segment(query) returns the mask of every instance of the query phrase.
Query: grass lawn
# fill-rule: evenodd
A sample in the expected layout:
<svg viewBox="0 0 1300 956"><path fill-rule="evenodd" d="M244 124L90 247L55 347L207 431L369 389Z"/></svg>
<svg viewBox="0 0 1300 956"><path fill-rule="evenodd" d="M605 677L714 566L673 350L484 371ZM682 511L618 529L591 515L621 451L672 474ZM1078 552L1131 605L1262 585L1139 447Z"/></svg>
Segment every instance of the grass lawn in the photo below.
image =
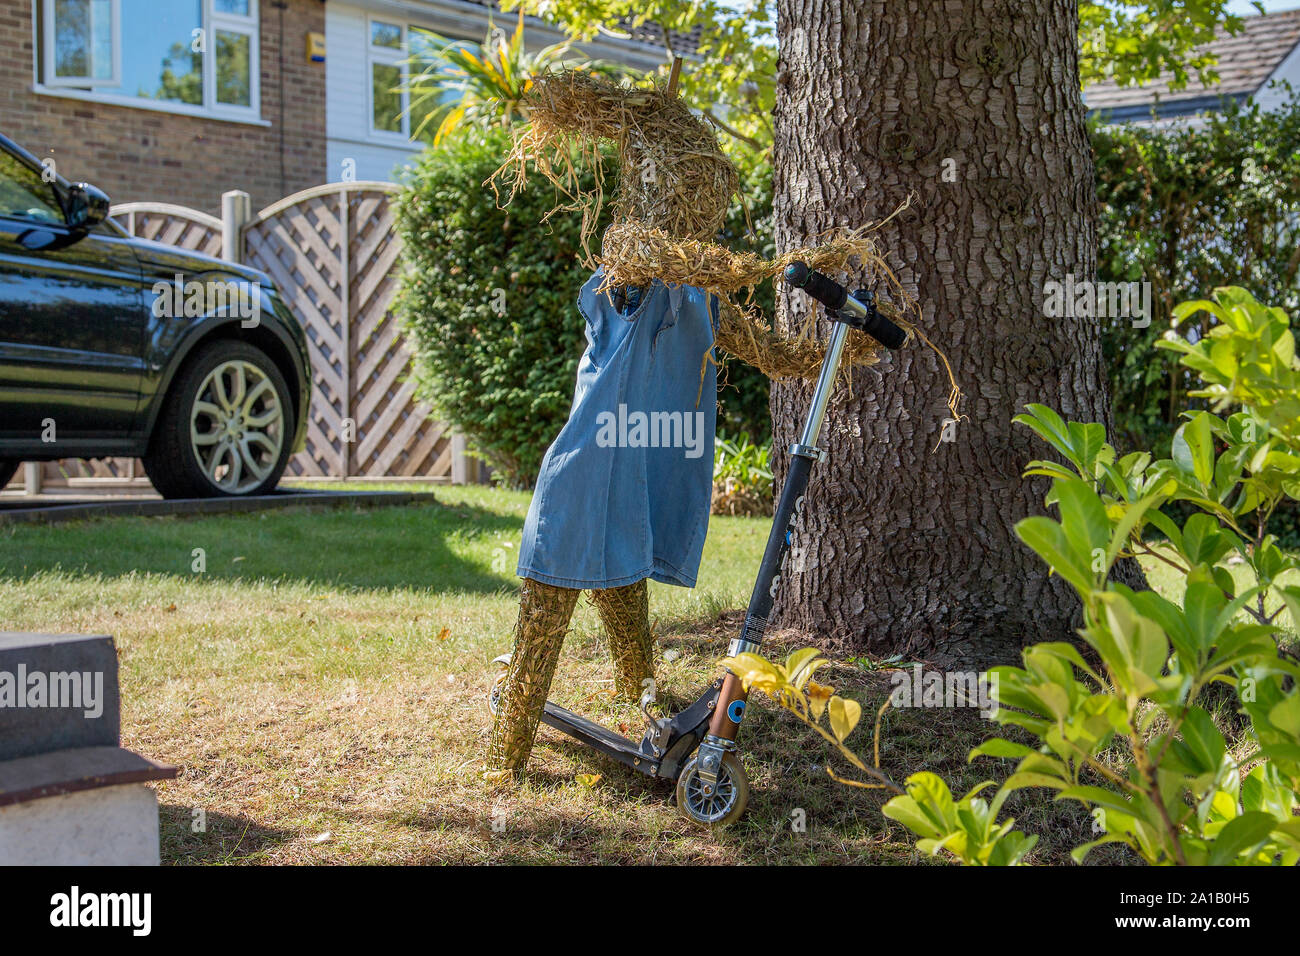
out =
<svg viewBox="0 0 1300 956"><path fill-rule="evenodd" d="M136 518L0 529L0 629L113 634L121 657L124 745L184 768L181 778L160 785L163 861L174 863L653 863L917 863L909 834L879 814L880 795L839 786L826 778L823 742L763 698L755 699L743 744L752 793L748 816L728 832L704 833L675 815L670 786L627 770L542 727L526 782L518 789L488 790L478 777L490 722L484 703L494 656L508 650L516 606L515 558L529 495L488 489L438 487L439 504L359 511L303 510L186 519ZM658 676L667 696L685 700L712 675L738 625L767 532L766 520L718 517L713 518L697 589L652 586L651 604L660 650ZM882 733L882 765L898 779L923 768L944 774L955 790L1006 772L1005 761L966 762L966 751L993 729L972 710L913 710L890 712ZM637 736L642 725L634 706L612 702L609 669L595 611L581 602L553 690L553 699ZM1056 805L1039 793L1022 793L1007 804L1019 827L1041 836L1036 862L1064 862L1069 847L1090 838L1090 819L1079 805ZM844 664L822 675L873 712L889 693L888 676ZM854 739L868 751L871 732L866 719ZM1172 581L1153 568L1153 585L1168 593ZM791 829L796 810L803 810L807 832ZM771 657L793 650L776 636ZM576 778L599 773L591 787Z"/></svg>

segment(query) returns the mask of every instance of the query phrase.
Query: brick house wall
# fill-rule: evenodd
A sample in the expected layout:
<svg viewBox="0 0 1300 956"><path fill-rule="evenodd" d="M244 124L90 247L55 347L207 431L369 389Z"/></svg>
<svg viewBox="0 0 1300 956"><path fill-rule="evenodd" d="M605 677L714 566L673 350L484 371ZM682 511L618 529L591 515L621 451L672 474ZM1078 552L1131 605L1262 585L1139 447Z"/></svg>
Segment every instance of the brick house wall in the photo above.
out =
<svg viewBox="0 0 1300 956"><path fill-rule="evenodd" d="M72 99L34 92L33 14L38 0L0 0L0 130L40 158L54 157L59 172L70 180L86 180L105 190L114 202L155 201L188 205L219 216L221 193L237 187L250 193L255 211L288 194L326 181L325 63L310 63L306 55L306 33L325 31L324 0L260 0L260 96L262 125L200 117Z"/></svg>

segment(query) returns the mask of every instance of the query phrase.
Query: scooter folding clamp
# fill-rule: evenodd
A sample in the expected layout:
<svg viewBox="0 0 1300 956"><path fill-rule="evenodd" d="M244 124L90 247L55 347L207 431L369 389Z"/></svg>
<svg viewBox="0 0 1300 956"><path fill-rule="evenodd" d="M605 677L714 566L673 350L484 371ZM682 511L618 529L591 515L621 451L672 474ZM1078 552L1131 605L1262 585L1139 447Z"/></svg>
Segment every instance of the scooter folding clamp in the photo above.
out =
<svg viewBox="0 0 1300 956"><path fill-rule="evenodd" d="M731 640L728 647L728 657L734 657L742 653L756 653L760 648L760 644L754 641L741 637L736 637Z"/></svg>
<svg viewBox="0 0 1300 956"><path fill-rule="evenodd" d="M654 686L648 686L640 699L640 709L646 721L647 731L644 740L649 743L656 757L662 757L666 751L672 728L670 718L656 718L649 709L655 700Z"/></svg>
<svg viewBox="0 0 1300 956"><path fill-rule="evenodd" d="M788 453L793 456L798 456L808 458L820 463L826 460L827 454L825 450L812 446L796 442L789 446Z"/></svg>

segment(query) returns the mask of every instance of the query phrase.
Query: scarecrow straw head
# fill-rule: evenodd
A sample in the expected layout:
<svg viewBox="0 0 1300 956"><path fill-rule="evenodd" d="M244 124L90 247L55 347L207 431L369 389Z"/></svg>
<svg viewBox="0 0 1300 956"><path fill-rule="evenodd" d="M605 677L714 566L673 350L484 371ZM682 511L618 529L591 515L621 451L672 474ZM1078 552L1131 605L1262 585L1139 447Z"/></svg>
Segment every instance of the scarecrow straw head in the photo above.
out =
<svg viewBox="0 0 1300 956"><path fill-rule="evenodd" d="M576 147L583 164L600 173L600 144L612 142L618 154L620 177L613 203L614 225L636 223L679 239L711 240L721 228L739 181L736 169L722 151L712 128L694 115L680 98L661 88L648 89L624 87L598 75L572 70L538 77L525 99L529 126L520 136L501 171L513 193L522 187L526 163L533 159L540 173L561 188L584 213L583 233L584 247L595 227L601 201L599 186L595 195L579 193L572 153Z"/></svg>

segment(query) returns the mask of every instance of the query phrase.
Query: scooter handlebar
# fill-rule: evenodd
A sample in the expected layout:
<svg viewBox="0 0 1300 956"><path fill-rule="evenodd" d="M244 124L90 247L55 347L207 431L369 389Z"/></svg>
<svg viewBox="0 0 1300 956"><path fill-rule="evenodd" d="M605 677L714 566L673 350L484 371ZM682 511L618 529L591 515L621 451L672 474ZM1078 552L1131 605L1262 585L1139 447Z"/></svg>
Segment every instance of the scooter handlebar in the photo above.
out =
<svg viewBox="0 0 1300 956"><path fill-rule="evenodd" d="M845 304L848 297L847 290L837 282L810 268L800 260L788 265L784 274L788 283L801 289L833 311L839 311Z"/></svg>
<svg viewBox="0 0 1300 956"><path fill-rule="evenodd" d="M786 267L784 274L788 283L801 289L833 312L849 312L856 320L848 323L870 335L887 348L895 351L906 342L906 331L876 311L874 307L869 307L851 297L843 286L826 276L808 267L806 263L797 260Z"/></svg>

